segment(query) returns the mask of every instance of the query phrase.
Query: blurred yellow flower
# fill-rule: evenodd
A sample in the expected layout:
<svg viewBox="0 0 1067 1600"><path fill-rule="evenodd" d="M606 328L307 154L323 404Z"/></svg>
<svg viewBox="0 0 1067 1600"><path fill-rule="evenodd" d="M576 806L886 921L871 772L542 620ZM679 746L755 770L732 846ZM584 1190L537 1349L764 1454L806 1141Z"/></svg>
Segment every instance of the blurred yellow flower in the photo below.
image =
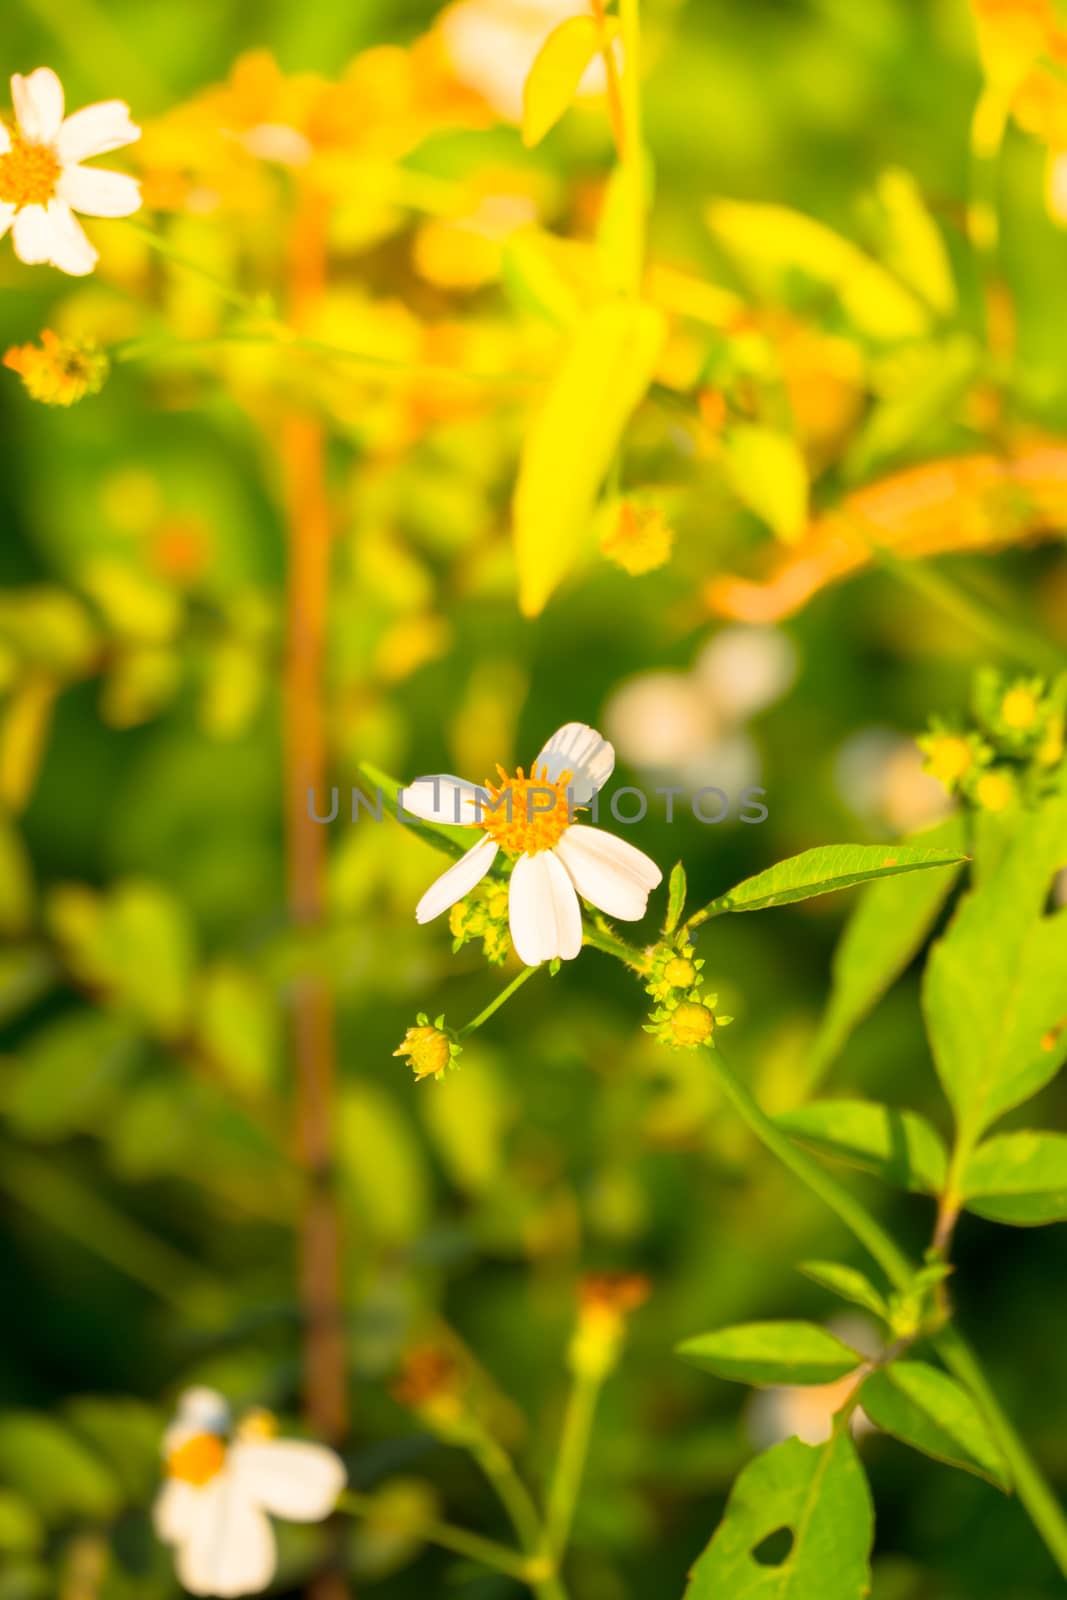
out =
<svg viewBox="0 0 1067 1600"><path fill-rule="evenodd" d="M663 566L670 556L674 541L674 533L660 508L625 500L609 511L607 524L600 538L600 552L621 569L634 576L642 575Z"/></svg>
<svg viewBox="0 0 1067 1600"><path fill-rule="evenodd" d="M39 345L29 344L8 349L3 359L3 366L19 375L25 389L32 398L47 405L69 407L88 395L99 393L105 383L110 367L108 357L91 342L62 339L49 328L41 332Z"/></svg>

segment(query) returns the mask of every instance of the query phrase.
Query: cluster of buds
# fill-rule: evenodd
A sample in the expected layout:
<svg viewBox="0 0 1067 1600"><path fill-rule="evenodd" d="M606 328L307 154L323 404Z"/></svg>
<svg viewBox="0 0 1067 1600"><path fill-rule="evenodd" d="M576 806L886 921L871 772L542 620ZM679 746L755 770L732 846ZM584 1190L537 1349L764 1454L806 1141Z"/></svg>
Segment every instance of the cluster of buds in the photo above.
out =
<svg viewBox="0 0 1067 1600"><path fill-rule="evenodd" d="M9 348L3 359L3 365L18 375L31 398L50 406L69 407L89 395L95 395L103 388L110 366L107 355L92 342L65 339L46 328L40 335L40 343Z"/></svg>
<svg viewBox="0 0 1067 1600"><path fill-rule="evenodd" d="M430 1431L451 1442L462 1442L469 1421L468 1376L457 1357L439 1343L429 1342L414 1347L405 1355L399 1374L389 1387L395 1401L412 1412Z"/></svg>
<svg viewBox="0 0 1067 1600"><path fill-rule="evenodd" d="M949 791L977 810L998 814L1040 796L1047 786L1048 776L1063 760L1065 745L1065 710L1067 706L1067 675L1051 682L1040 678L1010 679L994 669L983 669L976 678L973 700L974 724L969 728L936 721L918 742L926 757L926 770Z"/></svg>
<svg viewBox="0 0 1067 1600"><path fill-rule="evenodd" d="M393 1052L394 1056L404 1058L409 1062L417 1082L430 1076L440 1080L461 1052L462 1046L452 1031L445 1026L444 1014L439 1015L432 1024L427 1014L419 1012L416 1019L416 1026L408 1028L398 1048Z"/></svg>
<svg viewBox="0 0 1067 1600"><path fill-rule="evenodd" d="M571 1371L576 1375L599 1382L611 1372L617 1364L625 1338L629 1316L646 1302L651 1291L649 1280L642 1275L627 1273L601 1273L587 1276L580 1286L577 1324L568 1350L568 1361Z"/></svg>
<svg viewBox="0 0 1067 1600"><path fill-rule="evenodd" d="M480 938L485 957L491 965L502 965L511 950L508 914L508 883L499 880L487 879L451 908L449 919L450 930L453 936L453 953L457 952L466 944Z"/></svg>
<svg viewBox="0 0 1067 1600"><path fill-rule="evenodd" d="M672 938L664 941L653 951L646 990L657 1003L644 1029L664 1043L678 1049L694 1049L702 1045L713 1045L714 1028L728 1025L733 1019L728 1016L717 1016L715 1010L719 996L701 994L704 961L695 957L687 932L683 931Z"/></svg>

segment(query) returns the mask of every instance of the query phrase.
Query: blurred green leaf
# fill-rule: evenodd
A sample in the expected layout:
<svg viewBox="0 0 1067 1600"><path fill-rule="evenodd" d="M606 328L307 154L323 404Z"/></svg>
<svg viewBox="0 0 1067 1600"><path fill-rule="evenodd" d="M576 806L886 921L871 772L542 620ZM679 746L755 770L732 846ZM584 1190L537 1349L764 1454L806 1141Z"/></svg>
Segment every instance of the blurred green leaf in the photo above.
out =
<svg viewBox="0 0 1067 1600"><path fill-rule="evenodd" d="M743 1324L690 1338L675 1347L677 1355L725 1379L758 1385L809 1385L829 1383L848 1374L862 1364L864 1357L821 1326L805 1322L785 1321Z"/></svg>
<svg viewBox="0 0 1067 1600"><path fill-rule="evenodd" d="M0 1553L5 1559L14 1555L29 1555L39 1550L43 1544L44 1534L40 1519L31 1503L22 1496L4 1488L0 1488Z"/></svg>
<svg viewBox="0 0 1067 1600"><path fill-rule="evenodd" d="M67 1428L47 1417L25 1411L0 1412L0 1477L17 1493L29 1500L47 1522L53 1523L72 1515L101 1520L111 1519L122 1506L122 1492L111 1470Z"/></svg>
<svg viewBox="0 0 1067 1600"><path fill-rule="evenodd" d="M804 455L797 440L790 434L761 425L737 424L727 430L723 439L723 460L732 490L741 502L772 530L778 539L788 543L797 541L804 532L808 519L809 479Z"/></svg>
<svg viewBox="0 0 1067 1600"><path fill-rule="evenodd" d="M916 1113L872 1102L857 1100L821 1100L777 1115L778 1124L801 1141L905 1189L936 1194L944 1188L947 1172L947 1153L942 1140L932 1126Z"/></svg>
<svg viewBox="0 0 1067 1600"><path fill-rule="evenodd" d="M896 1361L872 1374L864 1383L860 1394L863 1408L874 1423L906 1444L938 1460L976 1474L1007 1492L1011 1488L1010 1469L969 1395L953 1378L928 1364L915 1361Z"/></svg>
<svg viewBox="0 0 1067 1600"><path fill-rule="evenodd" d="M873 1506L862 1468L846 1429L816 1448L792 1438L759 1456L746 1467L734 1484L721 1525L692 1570L685 1600L827 1600L865 1600L870 1588L869 1554L874 1532ZM762 1548L784 1529L789 1532L785 1556Z"/></svg>
<svg viewBox="0 0 1067 1600"><path fill-rule="evenodd" d="M354 1213L362 1219L362 1226L378 1243L399 1244L412 1241L424 1223L428 1211L429 1191L424 1157L407 1118L387 1091L369 1082L347 1084L336 1117L337 1159L341 1184Z"/></svg>
<svg viewBox="0 0 1067 1600"><path fill-rule="evenodd" d="M196 987L194 1010L197 1042L213 1064L241 1090L256 1090L270 1085L274 1078L280 1044L279 1016L269 988L253 973L232 963L216 963L201 974Z"/></svg>
<svg viewBox="0 0 1067 1600"><path fill-rule="evenodd" d="M1021 1131L995 1137L980 1145L968 1160L961 1181L961 1191L967 1209L995 1221L1022 1226L1031 1226L1067 1220L1067 1134Z"/></svg>
<svg viewBox="0 0 1067 1600"><path fill-rule="evenodd" d="M847 1301L858 1305L884 1320L888 1315L888 1308L884 1297L863 1273L856 1269L835 1263L820 1261L808 1261L800 1264L799 1270L811 1280Z"/></svg>
<svg viewBox="0 0 1067 1600"><path fill-rule="evenodd" d="M138 1034L125 1019L83 1009L42 1026L27 1042L4 1086L3 1110L12 1128L32 1139L62 1139L74 1131L96 1129L109 1113L138 1061Z"/></svg>
<svg viewBox="0 0 1067 1600"><path fill-rule="evenodd" d="M949 316L956 308L956 291L953 270L943 238L923 199L919 186L912 174L899 168L889 168L880 175L876 187L881 258L897 277L920 295L925 303L941 316Z"/></svg>
<svg viewBox="0 0 1067 1600"><path fill-rule="evenodd" d="M526 147L535 147L566 112L573 100L585 71L602 48L602 28L591 14L568 17L552 30L545 39L527 75L523 93L522 138Z"/></svg>
<svg viewBox="0 0 1067 1600"><path fill-rule="evenodd" d="M465 1047L460 1070L451 1074L429 1094L419 1094L418 1105L452 1181L461 1189L473 1195L485 1194L498 1179L503 1169L505 1157L504 1139L513 1117L512 1099L491 1063L479 1055L476 1044Z"/></svg>

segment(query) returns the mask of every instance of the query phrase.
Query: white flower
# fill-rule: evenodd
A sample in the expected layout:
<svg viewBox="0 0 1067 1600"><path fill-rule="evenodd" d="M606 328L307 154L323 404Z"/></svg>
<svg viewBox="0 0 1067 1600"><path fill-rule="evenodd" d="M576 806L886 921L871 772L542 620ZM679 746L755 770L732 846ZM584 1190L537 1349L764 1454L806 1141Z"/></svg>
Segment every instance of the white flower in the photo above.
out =
<svg viewBox="0 0 1067 1600"><path fill-rule="evenodd" d="M521 121L524 85L530 70L547 36L563 21L578 15L590 15L587 0L458 0L443 11L441 24L445 45L458 78L482 96L502 118L516 123ZM589 66L579 85L579 96L602 94L607 84L603 60L598 56Z"/></svg>
<svg viewBox="0 0 1067 1600"><path fill-rule="evenodd" d="M94 104L64 118L64 90L55 72L41 67L26 77L15 74L10 81L16 121L14 132L0 123L0 238L11 229L15 253L26 264L48 263L69 274L81 277L91 272L99 257L72 213L98 217L124 217L135 213L141 205L140 185L126 174L83 166L82 162L138 140L141 130L132 123L127 105L117 100Z"/></svg>
<svg viewBox="0 0 1067 1600"><path fill-rule="evenodd" d="M626 921L639 920L645 913L649 893L663 880L660 870L645 854L617 837L571 820L574 808L588 806L614 770L614 748L587 724L571 723L560 728L540 751L527 778L520 767L513 778L500 770L501 783L482 788L450 775L420 778L401 792L403 808L421 819L482 828L484 837L432 885L415 909L420 924L432 920L468 894L489 870L500 848L516 857L509 884L509 927L515 951L526 965L577 957L583 943L579 895L607 915Z"/></svg>
<svg viewBox="0 0 1067 1600"><path fill-rule="evenodd" d="M215 1391L196 1387L180 1397L177 1416L164 1437L166 1479L153 1511L159 1539L175 1547L177 1576L189 1594L226 1598L261 1593L272 1581L276 1567L275 1541L268 1514L297 1522L320 1521L330 1514L345 1483L345 1468L336 1453L318 1444L274 1439L261 1418L253 1416L230 1437L230 1413L225 1401Z"/></svg>

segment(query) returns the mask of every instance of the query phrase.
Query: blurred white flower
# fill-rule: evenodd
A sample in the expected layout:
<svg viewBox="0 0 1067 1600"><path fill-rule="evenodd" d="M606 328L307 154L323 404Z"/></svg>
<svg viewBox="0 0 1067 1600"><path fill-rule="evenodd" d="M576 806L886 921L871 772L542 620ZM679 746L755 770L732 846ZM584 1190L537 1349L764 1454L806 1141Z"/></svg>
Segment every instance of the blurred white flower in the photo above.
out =
<svg viewBox="0 0 1067 1600"><path fill-rule="evenodd" d="M230 1411L223 1397L210 1389L194 1388L181 1395L176 1416L164 1437L165 1479L153 1512L159 1539L175 1547L177 1577L188 1593L225 1599L262 1592L272 1581L276 1568L276 1548L269 1515L296 1522L315 1522L329 1517L346 1482L345 1468L336 1453L318 1444L275 1439L260 1417L252 1416L231 1435Z"/></svg>
<svg viewBox="0 0 1067 1600"><path fill-rule="evenodd" d="M589 16L589 7L585 0L458 0L442 13L441 25L446 48L458 78L484 98L503 119L517 123L521 120L524 84L545 39L560 22L577 15ZM599 57L590 64L579 85L579 96L593 96L605 92L606 76L603 61Z"/></svg>
<svg viewBox="0 0 1067 1600"><path fill-rule="evenodd" d="M571 723L559 728L536 757L528 778L520 767L513 778L500 769L500 783L483 788L448 774L420 778L400 792L403 809L424 820L481 828L485 836L431 886L415 908L418 923L431 921L465 896L486 876L500 848L516 857L509 882L509 927L515 951L525 965L577 957L583 943L580 897L610 916L629 921L643 917L649 893L663 880L659 868L644 854L621 838L571 820L575 808L588 806L614 770L614 748L587 724Z"/></svg>
<svg viewBox="0 0 1067 1600"><path fill-rule="evenodd" d="M832 1436L834 1416L848 1401L861 1378L862 1368L831 1383L813 1386L772 1388L756 1392L749 1403L745 1419L748 1436L755 1447L763 1449L793 1437L811 1445L822 1443ZM865 1357L877 1359L884 1348L879 1329L865 1317L846 1315L828 1320L826 1327ZM873 1431L873 1425L861 1407L857 1407L850 1419L851 1430L855 1436Z"/></svg>
<svg viewBox="0 0 1067 1600"><path fill-rule="evenodd" d="M114 151L139 139L141 130L132 123L127 105L117 100L91 105L65 118L64 90L55 72L42 67L26 77L15 74L10 81L16 121L14 132L0 124L0 237L11 229L15 254L26 264L48 263L69 274L82 277L92 271L99 256L75 218L74 211L93 217L126 217L140 209L141 197L139 182L126 174L83 166L85 160Z"/></svg>
<svg viewBox="0 0 1067 1600"><path fill-rule="evenodd" d="M834 763L834 784L843 803L856 816L895 835L906 835L929 827L951 812L955 804L942 785L924 770L925 759L915 740L883 727L869 727L848 738L837 751Z"/></svg>
<svg viewBox="0 0 1067 1600"><path fill-rule="evenodd" d="M787 636L770 627L732 627L719 631L701 649L690 672L648 672L623 682L609 699L605 709L605 725L624 759L639 770L677 782L690 792L713 785L731 794L759 782L759 756L744 727L746 720L787 694L796 676L796 654Z"/></svg>

